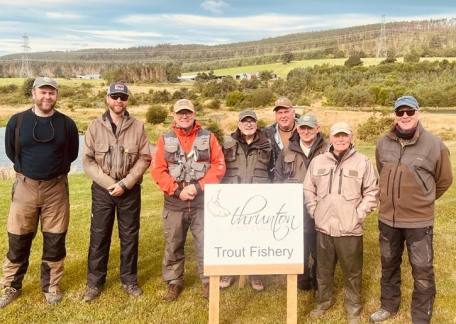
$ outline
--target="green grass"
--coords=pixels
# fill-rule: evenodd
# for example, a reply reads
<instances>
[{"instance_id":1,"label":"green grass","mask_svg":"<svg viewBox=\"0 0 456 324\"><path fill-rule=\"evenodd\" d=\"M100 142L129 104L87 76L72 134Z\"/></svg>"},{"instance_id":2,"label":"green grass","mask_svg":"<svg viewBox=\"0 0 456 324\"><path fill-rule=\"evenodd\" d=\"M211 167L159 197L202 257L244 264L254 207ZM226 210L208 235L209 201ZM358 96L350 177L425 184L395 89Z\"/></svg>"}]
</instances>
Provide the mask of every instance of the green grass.
<instances>
[{"instance_id":1,"label":"green grass","mask_svg":"<svg viewBox=\"0 0 456 324\"><path fill-rule=\"evenodd\" d=\"M200 292L201 286L196 274L196 266L190 236L186 249L187 256L185 289L179 300L173 303L162 302L161 298L165 291L161 276L161 262L163 254L163 239L161 217L162 195L146 173L143 185L139 262L139 282L145 293L139 300L131 300L121 291L119 279L119 246L117 226L114 231L106 286L99 299L90 304L82 303L81 298L85 284L90 218L90 182L84 175L72 174L70 178L71 218L67 239L67 255L62 287L65 294L61 305L47 306L39 287L39 272L42 247L42 237L40 233L35 238L30 259L30 266L24 281L23 294L18 300L0 311L0 323L33 322L129 322L152 323L207 323L208 303L202 298ZM437 295L434 310L433 323L450 323L456 321L456 272L454 258L456 254L456 223L454 219L454 207L456 203L456 185L437 202L434 244L435 248L435 267L437 286ZM284 276L269 276L265 292L255 294L250 287L242 289L231 287L221 293L220 315L221 323L284 323L286 318L286 284ZM367 322L368 316L379 307L380 263L376 212L367 219L364 240L363 296L364 300L363 321ZM314 305L314 298L310 292L298 292L298 323L341 323L345 321L341 271L337 268L335 290L336 304L320 321L310 320L308 314ZM413 284L407 259L404 255L402 292L403 296L399 315L389 323L410 323L410 303ZM3 258L7 251L6 219L10 202L11 181L0 181L0 190L4 193L0 198L0 257ZM456 142L450 142L454 173L456 165ZM368 145L359 146L359 150L372 157L374 148Z\"/></svg>"},{"instance_id":2,"label":"green grass","mask_svg":"<svg viewBox=\"0 0 456 324\"><path fill-rule=\"evenodd\" d=\"M235 76L236 74L260 72L261 71L270 70L277 74L280 77L285 78L290 70L297 68L301 68L312 67L316 65L328 64L331 65L343 65L347 58L338 58L336 59L315 59L309 60L293 61L287 64L280 63L276 63L256 65L219 69L214 70L215 75L230 75ZM371 58L362 58L364 66L376 65L383 59ZM183 73L183 75L193 75L198 72L186 72L188 73Z\"/></svg>"}]
</instances>

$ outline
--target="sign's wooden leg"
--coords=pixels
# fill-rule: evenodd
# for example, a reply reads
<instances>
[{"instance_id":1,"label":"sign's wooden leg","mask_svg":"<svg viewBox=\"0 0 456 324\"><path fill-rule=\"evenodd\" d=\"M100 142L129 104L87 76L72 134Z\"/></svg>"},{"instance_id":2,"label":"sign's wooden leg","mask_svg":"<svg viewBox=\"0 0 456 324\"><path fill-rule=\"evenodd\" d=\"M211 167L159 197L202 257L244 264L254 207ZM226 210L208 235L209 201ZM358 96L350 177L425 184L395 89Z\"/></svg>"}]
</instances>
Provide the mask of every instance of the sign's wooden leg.
<instances>
[{"instance_id":1,"label":"sign's wooden leg","mask_svg":"<svg viewBox=\"0 0 456 324\"><path fill-rule=\"evenodd\" d=\"M208 323L211 324L218 324L219 322L219 308L220 290L219 285L220 281L220 277L218 276L210 276L209 291L209 318Z\"/></svg>"},{"instance_id":2,"label":"sign's wooden leg","mask_svg":"<svg viewBox=\"0 0 456 324\"><path fill-rule=\"evenodd\" d=\"M296 324L297 322L297 275L295 274L288 274L287 277L287 324Z\"/></svg>"},{"instance_id":3,"label":"sign's wooden leg","mask_svg":"<svg viewBox=\"0 0 456 324\"><path fill-rule=\"evenodd\" d=\"M245 287L246 279L247 281L247 276L245 275L240 275L239 278L239 288L243 288Z\"/></svg>"}]
</instances>

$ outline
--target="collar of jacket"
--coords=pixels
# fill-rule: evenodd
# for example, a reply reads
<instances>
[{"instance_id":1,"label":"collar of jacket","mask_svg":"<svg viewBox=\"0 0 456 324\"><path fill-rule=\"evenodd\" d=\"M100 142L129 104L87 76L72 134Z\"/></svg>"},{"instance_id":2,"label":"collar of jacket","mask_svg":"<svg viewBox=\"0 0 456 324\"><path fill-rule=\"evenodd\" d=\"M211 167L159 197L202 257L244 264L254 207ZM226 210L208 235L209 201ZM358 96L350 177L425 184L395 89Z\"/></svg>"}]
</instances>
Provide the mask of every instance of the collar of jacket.
<instances>
[{"instance_id":1,"label":"collar of jacket","mask_svg":"<svg viewBox=\"0 0 456 324\"><path fill-rule=\"evenodd\" d=\"M236 141L245 145L250 149L256 149L271 145L268 139L262 131L258 129L257 130L254 135L254 137L253 141L249 144L246 143L244 136L242 136L241 131L237 127L236 131L231 134L231 137Z\"/></svg>"},{"instance_id":2,"label":"collar of jacket","mask_svg":"<svg viewBox=\"0 0 456 324\"><path fill-rule=\"evenodd\" d=\"M424 127L422 125L420 121L418 121L418 122L414 136L409 140L402 140L405 146L406 145L411 145L415 144L418 140L420 136L424 131ZM395 123L386 136L392 140L397 142L400 143L401 139L397 137L396 133L395 132L396 123Z\"/></svg>"},{"instance_id":3,"label":"collar of jacket","mask_svg":"<svg viewBox=\"0 0 456 324\"><path fill-rule=\"evenodd\" d=\"M188 132L186 131L182 128L177 127L176 123L174 121L172 124L172 129L178 137L183 137L196 135L195 134L202 128L200 123L195 120L193 125L191 129Z\"/></svg>"},{"instance_id":4,"label":"collar of jacket","mask_svg":"<svg viewBox=\"0 0 456 324\"><path fill-rule=\"evenodd\" d=\"M112 121L112 119L110 115L109 114L109 109L105 111L102 115L102 116L103 121L110 120L108 121ZM123 118L128 120L129 118L130 120L130 115L128 111L126 109L124 112Z\"/></svg>"},{"instance_id":5,"label":"collar of jacket","mask_svg":"<svg viewBox=\"0 0 456 324\"><path fill-rule=\"evenodd\" d=\"M292 151L293 151L300 154L304 154L300 145L300 138L298 132L295 130L291 138L290 139L288 148ZM316 136L315 140L311 147L309 156L312 156L316 150L324 144L324 140L320 132L316 134Z\"/></svg>"},{"instance_id":6,"label":"collar of jacket","mask_svg":"<svg viewBox=\"0 0 456 324\"><path fill-rule=\"evenodd\" d=\"M333 153L333 147L334 146L330 145L329 150L325 152L324 155L332 160L336 163L341 164L346 160L352 156L356 152L355 148L353 144L350 144L350 147L349 147L340 161L340 162L337 160Z\"/></svg>"},{"instance_id":7,"label":"collar of jacket","mask_svg":"<svg viewBox=\"0 0 456 324\"><path fill-rule=\"evenodd\" d=\"M134 119L130 117L129 113L126 110L124 113L123 120L120 126L122 127L117 127L116 136L118 135L120 131L122 131L126 129L133 123ZM110 130L112 131L111 122L111 120L110 115L108 118L109 110L107 110L102 114L101 119L102 124Z\"/></svg>"}]
</instances>

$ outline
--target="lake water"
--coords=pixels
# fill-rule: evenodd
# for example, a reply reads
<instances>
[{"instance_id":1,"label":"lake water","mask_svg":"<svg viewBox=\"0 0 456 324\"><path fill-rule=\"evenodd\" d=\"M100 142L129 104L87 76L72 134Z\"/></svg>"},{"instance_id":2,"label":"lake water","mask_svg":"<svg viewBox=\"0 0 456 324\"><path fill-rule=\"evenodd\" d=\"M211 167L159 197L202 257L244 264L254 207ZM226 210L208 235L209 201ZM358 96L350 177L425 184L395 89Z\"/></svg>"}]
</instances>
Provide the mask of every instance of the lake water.
<instances>
[{"instance_id":1,"label":"lake water","mask_svg":"<svg viewBox=\"0 0 456 324\"><path fill-rule=\"evenodd\" d=\"M4 140L5 136L5 132L6 128L4 127L0 127L0 169L5 167L12 168L14 164L10 161L6 155L5 150ZM83 169L82 168L82 151L84 140L84 136L80 134L79 139L79 149L78 158L72 163L71 168L71 172L81 173Z\"/></svg>"}]
</instances>

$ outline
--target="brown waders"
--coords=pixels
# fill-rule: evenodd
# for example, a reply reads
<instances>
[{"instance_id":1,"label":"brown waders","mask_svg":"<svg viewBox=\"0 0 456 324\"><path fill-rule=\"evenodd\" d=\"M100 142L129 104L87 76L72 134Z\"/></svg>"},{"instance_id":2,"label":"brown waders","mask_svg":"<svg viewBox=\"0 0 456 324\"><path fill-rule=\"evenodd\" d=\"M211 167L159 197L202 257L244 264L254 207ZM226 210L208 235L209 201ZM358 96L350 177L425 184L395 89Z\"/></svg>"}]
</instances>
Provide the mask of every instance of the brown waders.
<instances>
[{"instance_id":1,"label":"brown waders","mask_svg":"<svg viewBox=\"0 0 456 324\"><path fill-rule=\"evenodd\" d=\"M9 213L7 227L9 242L9 248L3 266L3 276L1 280L1 286L22 289L22 282L29 264L29 257L32 243L37 231L39 221L43 235L43 250L41 268L41 284L43 292L57 292L59 288L59 283L63 275L64 267L64 259L66 255L65 240L69 222L69 197L67 176L63 175L50 180L33 180L18 173L12 189L12 202Z\"/></svg>"}]
</instances>

